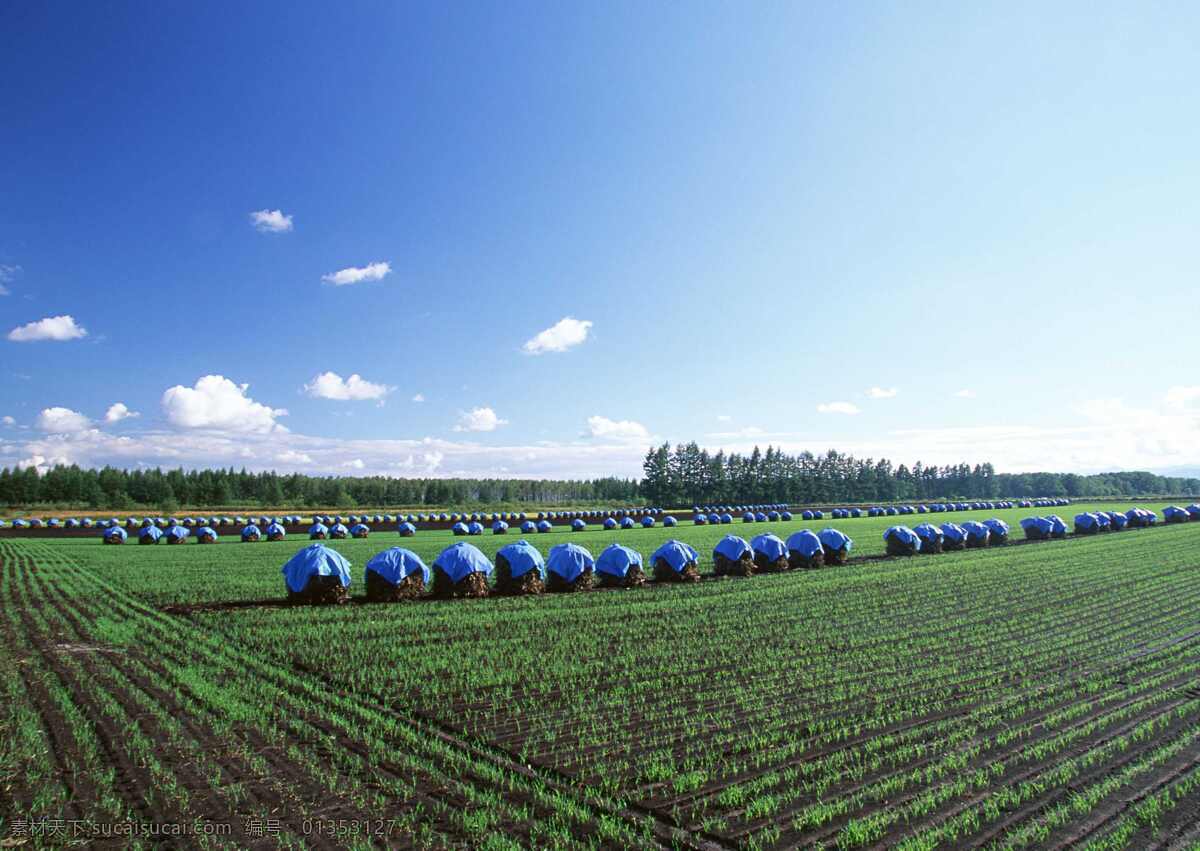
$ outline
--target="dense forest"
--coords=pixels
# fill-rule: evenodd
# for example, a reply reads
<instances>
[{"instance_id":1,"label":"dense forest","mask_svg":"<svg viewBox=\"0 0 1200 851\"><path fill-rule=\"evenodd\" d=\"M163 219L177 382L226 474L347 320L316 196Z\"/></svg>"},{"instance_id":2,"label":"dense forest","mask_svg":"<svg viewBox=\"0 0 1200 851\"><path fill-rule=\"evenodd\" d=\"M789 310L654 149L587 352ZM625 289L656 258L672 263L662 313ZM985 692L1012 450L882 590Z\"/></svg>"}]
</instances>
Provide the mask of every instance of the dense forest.
<instances>
[{"instance_id":1,"label":"dense forest","mask_svg":"<svg viewBox=\"0 0 1200 851\"><path fill-rule=\"evenodd\" d=\"M806 452L791 456L770 446L764 452L756 446L750 455L709 453L694 442L671 447L668 443L648 450L640 488L643 500L653 505L672 506L706 503L746 503L785 502L795 504L838 502L852 503L960 498L998 498L1032 496L1090 497L1200 494L1200 479L1164 477L1145 472L1124 472L1089 475L1054 473L997 474L990 463L944 466L894 465L887 459L860 459L831 450L822 456Z\"/></svg>"},{"instance_id":2,"label":"dense forest","mask_svg":"<svg viewBox=\"0 0 1200 851\"><path fill-rule=\"evenodd\" d=\"M805 452L793 456L771 447L745 455L707 452L694 443L671 446L666 443L647 452L642 481L612 477L589 480L470 479L314 476L228 470L89 469L61 465L41 474L34 469L0 469L0 505L15 507L48 505L112 509L151 508L169 513L179 506L356 507L555 505L649 505L684 508L699 503L787 502L792 504L1037 496L1097 497L1200 494L1200 479L1164 477L1140 471L1087 475L1051 473L997 474L990 463L946 466L896 465L885 459L860 459L833 451L820 456Z\"/></svg>"}]
</instances>

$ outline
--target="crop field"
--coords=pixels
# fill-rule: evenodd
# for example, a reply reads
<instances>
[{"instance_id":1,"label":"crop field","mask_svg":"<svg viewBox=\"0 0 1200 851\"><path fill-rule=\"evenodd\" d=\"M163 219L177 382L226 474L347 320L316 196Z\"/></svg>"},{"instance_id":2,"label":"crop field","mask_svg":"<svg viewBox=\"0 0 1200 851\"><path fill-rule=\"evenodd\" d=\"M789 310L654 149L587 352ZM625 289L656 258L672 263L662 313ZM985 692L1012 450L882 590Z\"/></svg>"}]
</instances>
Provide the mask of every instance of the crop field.
<instances>
[{"instance_id":1,"label":"crop field","mask_svg":"<svg viewBox=\"0 0 1200 851\"><path fill-rule=\"evenodd\" d=\"M648 554L671 536L692 544L702 556L700 583L529 597L310 607L286 605L280 565L308 541L243 544L230 536L214 546L105 547L96 539L0 539L0 839L22 836L29 845L155 846L147 824L178 832L175 847L688 848L1200 848L1200 522L1023 544L1017 521L1037 508L941 515L581 532L523 536L543 550L569 539L596 553L615 540ZM744 578L711 578L710 552L719 538L833 525L856 540L850 565ZM991 518L1008 520L1015 540L1006 547L906 558L885 557L882 531L894 523ZM390 545L411 548L429 562L454 539L448 532L422 532L408 539L380 530L366 540L327 541L353 562L356 596L367 558ZM522 535L469 538L489 555ZM142 834L112 835L120 824L141 826Z\"/></svg>"}]
</instances>

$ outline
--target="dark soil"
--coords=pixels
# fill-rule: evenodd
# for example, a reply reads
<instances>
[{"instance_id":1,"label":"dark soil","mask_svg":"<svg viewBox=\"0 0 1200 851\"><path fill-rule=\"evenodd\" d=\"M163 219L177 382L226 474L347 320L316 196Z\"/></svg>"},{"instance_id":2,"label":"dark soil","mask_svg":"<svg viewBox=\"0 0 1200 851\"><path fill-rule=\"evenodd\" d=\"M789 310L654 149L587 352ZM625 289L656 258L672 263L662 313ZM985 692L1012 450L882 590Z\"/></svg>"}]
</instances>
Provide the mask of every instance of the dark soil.
<instances>
[{"instance_id":1,"label":"dark soil","mask_svg":"<svg viewBox=\"0 0 1200 851\"><path fill-rule=\"evenodd\" d=\"M816 569L824 566L824 556L823 551L818 551L811 556L807 557L797 551L791 550L788 555L788 561L790 569Z\"/></svg>"},{"instance_id":2,"label":"dark soil","mask_svg":"<svg viewBox=\"0 0 1200 851\"><path fill-rule=\"evenodd\" d=\"M404 578L397 584L392 584L372 570L367 570L366 575L366 595L368 600L374 602L393 602L420 599L425 593L425 585L423 575L416 573Z\"/></svg>"},{"instance_id":3,"label":"dark soil","mask_svg":"<svg viewBox=\"0 0 1200 851\"><path fill-rule=\"evenodd\" d=\"M848 549L844 547L836 550L828 547L823 547L823 558L825 566L838 566L845 565L849 557L849 553Z\"/></svg>"}]
</instances>

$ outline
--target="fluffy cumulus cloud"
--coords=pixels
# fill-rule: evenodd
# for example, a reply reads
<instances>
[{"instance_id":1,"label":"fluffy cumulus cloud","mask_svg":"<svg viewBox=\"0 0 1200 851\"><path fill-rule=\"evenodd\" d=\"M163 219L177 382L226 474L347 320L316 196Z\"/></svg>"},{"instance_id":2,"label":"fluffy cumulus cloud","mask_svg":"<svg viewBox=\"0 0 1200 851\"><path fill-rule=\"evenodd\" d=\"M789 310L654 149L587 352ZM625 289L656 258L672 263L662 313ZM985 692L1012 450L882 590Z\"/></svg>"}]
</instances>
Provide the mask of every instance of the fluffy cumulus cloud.
<instances>
[{"instance_id":1,"label":"fluffy cumulus cloud","mask_svg":"<svg viewBox=\"0 0 1200 851\"><path fill-rule=\"evenodd\" d=\"M586 341L593 323L589 321L565 317L554 325L540 332L523 345L523 349L527 354L536 355L552 352L564 352Z\"/></svg>"},{"instance_id":2,"label":"fluffy cumulus cloud","mask_svg":"<svg viewBox=\"0 0 1200 851\"><path fill-rule=\"evenodd\" d=\"M342 401L355 400L381 400L395 388L368 381L355 373L344 379L336 372L328 371L318 375L303 388L311 397Z\"/></svg>"},{"instance_id":3,"label":"fluffy cumulus cloud","mask_svg":"<svg viewBox=\"0 0 1200 851\"><path fill-rule=\"evenodd\" d=\"M274 461L287 467L291 467L303 465L312 465L313 459L309 454L290 449L277 453L273 457Z\"/></svg>"},{"instance_id":4,"label":"fluffy cumulus cloud","mask_svg":"<svg viewBox=\"0 0 1200 851\"><path fill-rule=\"evenodd\" d=\"M601 439L626 440L644 440L649 438L649 432L645 426L635 421L629 420L621 420L617 421L598 415L587 418L588 431L591 437Z\"/></svg>"},{"instance_id":5,"label":"fluffy cumulus cloud","mask_svg":"<svg viewBox=\"0 0 1200 851\"><path fill-rule=\"evenodd\" d=\"M869 389L865 394L872 399L887 399L895 397L898 393L897 388L883 388L875 386Z\"/></svg>"},{"instance_id":6,"label":"fluffy cumulus cloud","mask_svg":"<svg viewBox=\"0 0 1200 851\"><path fill-rule=\"evenodd\" d=\"M7 416L0 417L0 424L6 427L12 427L16 425L16 420L11 416Z\"/></svg>"},{"instance_id":7,"label":"fluffy cumulus cloud","mask_svg":"<svg viewBox=\"0 0 1200 851\"><path fill-rule=\"evenodd\" d=\"M493 431L500 426L505 425L508 421L499 417L491 407L477 407L461 414L458 422L453 429L459 432L488 432Z\"/></svg>"},{"instance_id":8,"label":"fluffy cumulus cloud","mask_svg":"<svg viewBox=\"0 0 1200 851\"><path fill-rule=\"evenodd\" d=\"M44 432L58 434L71 434L87 430L92 427L89 418L80 413L64 407L51 407L41 410L35 422L36 427Z\"/></svg>"},{"instance_id":9,"label":"fluffy cumulus cloud","mask_svg":"<svg viewBox=\"0 0 1200 851\"><path fill-rule=\"evenodd\" d=\"M957 391L952 395L958 398L968 399L975 398L976 394L974 390L965 388Z\"/></svg>"},{"instance_id":10,"label":"fluffy cumulus cloud","mask_svg":"<svg viewBox=\"0 0 1200 851\"><path fill-rule=\"evenodd\" d=\"M110 423L115 423L126 419L135 418L140 416L139 412L130 410L123 402L116 402L107 409L105 416L105 422Z\"/></svg>"},{"instance_id":11,"label":"fluffy cumulus cloud","mask_svg":"<svg viewBox=\"0 0 1200 851\"><path fill-rule=\"evenodd\" d=\"M854 415L860 413L860 409L852 403L844 401L832 401L834 402L821 403L817 405L817 413L828 414Z\"/></svg>"},{"instance_id":12,"label":"fluffy cumulus cloud","mask_svg":"<svg viewBox=\"0 0 1200 851\"><path fill-rule=\"evenodd\" d=\"M364 461L358 457L357 458L343 462L341 466L344 468L360 471L365 469L366 465Z\"/></svg>"},{"instance_id":13,"label":"fluffy cumulus cloud","mask_svg":"<svg viewBox=\"0 0 1200 851\"><path fill-rule=\"evenodd\" d=\"M389 261L377 261L362 267L348 267L323 276L321 280L334 286L343 286L356 284L365 281L379 281L392 271Z\"/></svg>"},{"instance_id":14,"label":"fluffy cumulus cloud","mask_svg":"<svg viewBox=\"0 0 1200 851\"><path fill-rule=\"evenodd\" d=\"M164 391L161 403L168 422L178 427L192 429L210 429L241 432L262 432L285 431L284 427L276 422L276 418L287 414L286 409L275 409L255 401L247 395L249 384L237 384L222 375L208 375L199 379L193 387L175 386Z\"/></svg>"},{"instance_id":15,"label":"fluffy cumulus cloud","mask_svg":"<svg viewBox=\"0 0 1200 851\"><path fill-rule=\"evenodd\" d=\"M6 285L14 281L21 271L21 267L16 265L10 265L0 264L0 296L6 296L12 294Z\"/></svg>"},{"instance_id":16,"label":"fluffy cumulus cloud","mask_svg":"<svg viewBox=\"0 0 1200 851\"><path fill-rule=\"evenodd\" d=\"M281 210L274 210L264 209L249 213L251 223L257 231L265 233L281 233L293 231L293 216L284 214Z\"/></svg>"},{"instance_id":17,"label":"fluffy cumulus cloud","mask_svg":"<svg viewBox=\"0 0 1200 851\"><path fill-rule=\"evenodd\" d=\"M8 340L16 342L56 341L66 341L83 338L89 333L85 328L77 324L74 318L70 315L60 315L41 319L12 329L8 335Z\"/></svg>"},{"instance_id":18,"label":"fluffy cumulus cloud","mask_svg":"<svg viewBox=\"0 0 1200 851\"><path fill-rule=\"evenodd\" d=\"M417 393L412 397L411 401L415 403L421 403L425 402L425 396L421 393Z\"/></svg>"}]
</instances>

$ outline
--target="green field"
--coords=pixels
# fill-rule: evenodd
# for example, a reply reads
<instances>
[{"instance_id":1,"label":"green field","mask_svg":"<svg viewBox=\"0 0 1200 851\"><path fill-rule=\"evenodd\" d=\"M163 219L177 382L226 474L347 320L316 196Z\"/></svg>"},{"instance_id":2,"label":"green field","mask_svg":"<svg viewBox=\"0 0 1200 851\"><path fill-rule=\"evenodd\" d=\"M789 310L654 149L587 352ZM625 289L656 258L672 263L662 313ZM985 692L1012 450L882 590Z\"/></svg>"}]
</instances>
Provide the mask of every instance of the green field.
<instances>
[{"instance_id":1,"label":"green field","mask_svg":"<svg viewBox=\"0 0 1200 851\"><path fill-rule=\"evenodd\" d=\"M543 550L570 539L597 553L615 540L648 554L671 536L701 551L703 573L719 537L837 526L856 540L851 565L824 570L570 595L313 608L285 606L280 565L307 541L104 547L96 539L0 539L0 605L3 609L0 838L33 817L90 825L160 822L210 826L176 844L213 846L642 847L728 848L1192 847L1200 834L1200 523L906 559L883 558L882 531L894 523L1003 517L1013 525L1031 509L904 517L528 535ZM362 564L385 546L406 545L430 562L453 539L448 532L422 532L409 539L378 531L369 540L329 542L349 558L360 591ZM487 554L521 535L472 537ZM30 844L63 844L43 834ZM1086 507L1057 509L1067 518Z\"/></svg>"}]
</instances>

